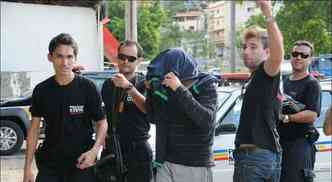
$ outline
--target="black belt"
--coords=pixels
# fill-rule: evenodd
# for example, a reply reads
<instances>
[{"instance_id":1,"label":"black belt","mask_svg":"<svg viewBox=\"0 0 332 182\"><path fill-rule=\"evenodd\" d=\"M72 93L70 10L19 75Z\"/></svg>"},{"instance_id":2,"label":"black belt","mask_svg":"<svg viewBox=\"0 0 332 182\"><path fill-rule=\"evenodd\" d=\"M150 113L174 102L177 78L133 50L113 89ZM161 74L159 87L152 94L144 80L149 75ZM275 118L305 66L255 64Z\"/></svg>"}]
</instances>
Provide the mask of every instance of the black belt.
<instances>
[{"instance_id":1,"label":"black belt","mask_svg":"<svg viewBox=\"0 0 332 182\"><path fill-rule=\"evenodd\" d=\"M245 147L239 147L235 149L235 152L241 153L239 152L248 153L256 152L262 150L267 150L256 146L247 146Z\"/></svg>"}]
</instances>

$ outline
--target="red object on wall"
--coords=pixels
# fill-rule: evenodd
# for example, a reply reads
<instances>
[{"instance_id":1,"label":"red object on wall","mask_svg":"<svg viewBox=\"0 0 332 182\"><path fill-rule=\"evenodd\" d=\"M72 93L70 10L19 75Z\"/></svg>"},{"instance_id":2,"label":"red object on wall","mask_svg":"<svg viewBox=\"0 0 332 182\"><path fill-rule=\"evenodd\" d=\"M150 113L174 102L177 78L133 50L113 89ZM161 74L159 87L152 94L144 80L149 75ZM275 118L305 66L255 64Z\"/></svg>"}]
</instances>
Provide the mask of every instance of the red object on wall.
<instances>
[{"instance_id":1,"label":"red object on wall","mask_svg":"<svg viewBox=\"0 0 332 182\"><path fill-rule=\"evenodd\" d=\"M119 45L119 41L113 36L111 32L107 27L106 24L111 20L108 18L106 18L101 21L103 25L103 38L104 50L104 54L107 59L112 62L114 62L114 58L116 58L117 54L117 49Z\"/></svg>"}]
</instances>

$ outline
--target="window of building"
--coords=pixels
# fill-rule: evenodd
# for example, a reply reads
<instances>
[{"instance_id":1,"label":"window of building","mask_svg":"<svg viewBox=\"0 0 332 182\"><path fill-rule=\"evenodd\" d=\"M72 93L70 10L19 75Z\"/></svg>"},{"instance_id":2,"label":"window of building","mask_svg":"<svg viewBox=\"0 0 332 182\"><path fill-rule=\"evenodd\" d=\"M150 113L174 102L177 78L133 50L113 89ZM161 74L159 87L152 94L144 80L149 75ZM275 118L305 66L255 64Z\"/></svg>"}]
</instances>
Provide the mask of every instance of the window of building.
<instances>
[{"instance_id":1,"label":"window of building","mask_svg":"<svg viewBox=\"0 0 332 182\"><path fill-rule=\"evenodd\" d=\"M198 17L187 17L187 20L194 20Z\"/></svg>"}]
</instances>

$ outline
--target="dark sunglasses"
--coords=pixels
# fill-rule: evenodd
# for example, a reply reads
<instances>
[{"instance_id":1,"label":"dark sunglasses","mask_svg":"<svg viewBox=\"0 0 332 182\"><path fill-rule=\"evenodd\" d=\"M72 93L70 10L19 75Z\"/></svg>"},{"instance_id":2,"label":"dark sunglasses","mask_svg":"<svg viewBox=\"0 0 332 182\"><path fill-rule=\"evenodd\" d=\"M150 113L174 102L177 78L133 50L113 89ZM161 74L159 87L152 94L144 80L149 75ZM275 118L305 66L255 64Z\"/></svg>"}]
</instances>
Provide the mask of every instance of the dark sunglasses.
<instances>
[{"instance_id":1,"label":"dark sunglasses","mask_svg":"<svg viewBox=\"0 0 332 182\"><path fill-rule=\"evenodd\" d=\"M299 54L303 60L304 59L305 59L309 57L309 54L301 53L303 52L297 52L295 51L291 53L292 57L297 58L298 56Z\"/></svg>"},{"instance_id":2,"label":"dark sunglasses","mask_svg":"<svg viewBox=\"0 0 332 182\"><path fill-rule=\"evenodd\" d=\"M127 60L129 60L127 61L132 63L136 61L138 59L134 56L130 56L120 53L119 52L118 57L119 59L123 61Z\"/></svg>"}]
</instances>

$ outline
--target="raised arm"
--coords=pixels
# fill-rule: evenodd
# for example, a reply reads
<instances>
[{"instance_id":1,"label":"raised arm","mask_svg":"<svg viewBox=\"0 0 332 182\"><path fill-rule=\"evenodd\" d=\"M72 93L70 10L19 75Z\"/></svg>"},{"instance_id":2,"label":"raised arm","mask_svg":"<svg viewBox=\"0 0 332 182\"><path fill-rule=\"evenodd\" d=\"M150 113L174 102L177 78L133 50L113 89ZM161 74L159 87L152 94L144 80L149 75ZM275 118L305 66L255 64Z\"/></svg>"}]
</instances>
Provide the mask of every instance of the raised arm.
<instances>
[{"instance_id":1,"label":"raised arm","mask_svg":"<svg viewBox=\"0 0 332 182\"><path fill-rule=\"evenodd\" d=\"M281 64L283 60L284 54L283 41L283 37L278 27L278 26L273 17L272 10L271 1L263 0L258 0L256 1L261 10L263 15L265 16L267 25L266 26L268 34L268 38L269 56L267 59L266 63L264 65L264 69L266 73L270 76L274 76L277 75L280 69Z\"/></svg>"}]
</instances>

